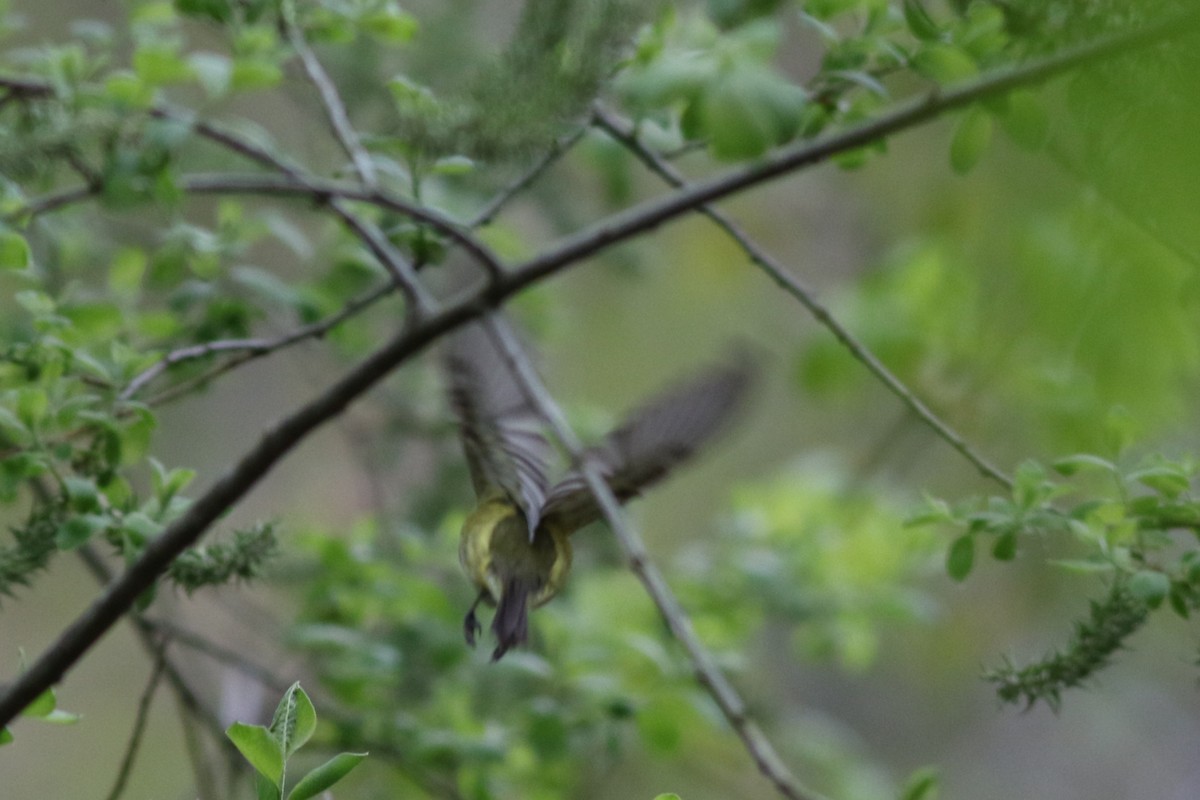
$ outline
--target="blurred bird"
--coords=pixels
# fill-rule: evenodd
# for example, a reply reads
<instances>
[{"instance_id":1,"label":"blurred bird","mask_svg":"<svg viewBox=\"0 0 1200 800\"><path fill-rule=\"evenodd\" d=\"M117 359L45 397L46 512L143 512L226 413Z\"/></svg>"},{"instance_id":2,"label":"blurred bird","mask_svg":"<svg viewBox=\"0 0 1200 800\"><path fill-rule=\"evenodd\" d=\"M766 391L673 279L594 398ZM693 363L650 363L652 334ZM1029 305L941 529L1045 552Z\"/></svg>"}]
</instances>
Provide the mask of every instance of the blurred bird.
<instances>
[{"instance_id":1,"label":"blurred bird","mask_svg":"<svg viewBox=\"0 0 1200 800\"><path fill-rule=\"evenodd\" d=\"M454 336L445 358L450 404L459 424L463 446L478 503L463 523L459 561L480 592L464 619L466 641L473 646L481 627L474 613L481 602L496 606L491 628L497 640L493 661L528 639L528 611L546 603L560 591L570 571L572 556L569 535L602 515L580 471L572 471L551 487L546 474L552 451L542 432L542 421L516 381L502 353L481 325L473 324ZM618 500L625 503L689 458L728 421L745 396L754 369L746 358L713 367L648 402L587 453Z\"/></svg>"}]
</instances>

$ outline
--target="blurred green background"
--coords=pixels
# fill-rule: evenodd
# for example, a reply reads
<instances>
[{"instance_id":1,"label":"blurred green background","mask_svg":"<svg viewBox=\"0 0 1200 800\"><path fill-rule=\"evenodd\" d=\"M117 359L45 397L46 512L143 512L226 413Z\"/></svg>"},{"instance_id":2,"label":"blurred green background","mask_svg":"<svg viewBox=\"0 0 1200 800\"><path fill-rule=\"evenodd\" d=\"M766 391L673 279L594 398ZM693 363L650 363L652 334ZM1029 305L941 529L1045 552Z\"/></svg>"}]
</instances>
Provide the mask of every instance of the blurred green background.
<instances>
[{"instance_id":1,"label":"blurred green background","mask_svg":"<svg viewBox=\"0 0 1200 800\"><path fill-rule=\"evenodd\" d=\"M953 499L997 490L924 426L705 219L686 218L533 288L510 306L535 340L544 379L581 430L595 436L645 396L743 341L762 355L764 379L742 424L694 466L631 507L651 551L791 767L835 798L887 798L914 768L937 765L945 798L1185 798L1200 795L1196 633L1188 621L1158 614L1088 689L1067 693L1060 711L1002 706L980 673L1007 655L1022 663L1063 642L1103 583L1047 564L1075 547L1065 540L1026 538L1013 564L984 559L961 585L944 576L945 531L903 525L927 495ZM1044 89L1052 145L1031 153L998 131L983 161L964 177L948 163L956 116L897 135L857 170L826 163L721 204L935 410L1001 468L1086 451L1130 462L1151 451L1178 457L1193 451L1200 334L1197 321L1195 79L1122 60ZM635 798L671 791L686 799L773 796L688 670L602 525L576 535L576 570L565 596L536 614L531 652L488 667L485 650L467 655L458 625L472 592L457 570L454 536L472 498L429 352L301 446L221 523L224 529L277 519L283 550L264 581L190 595L164 588L153 610L269 668L285 684L300 679L347 748L356 717L367 737L391 743L334 792L336 797L510 797ZM125 624L113 630L59 688L59 705L85 717L69 729L20 722L15 743L0 750L0 794L9 799L102 797L121 756L151 664ZM378 309L337 336L267 358L163 409L151 451L163 464L193 466L206 486L272 421L304 401L397 325L395 309ZM511 261L663 185L599 133L591 133L484 234ZM432 84L495 51L516 22L512 4L417 3L405 7L423 28L400 57L366 47L321 49L361 128L388 121L376 80L392 57ZM19 649L34 657L97 591L86 570L69 555L2 609L0 634L10 675ZM308 87L294 69L277 89L226 102L218 115L251 117L271 130L280 148L314 164L336 158ZM127 798L195 797L178 707L160 687ZM171 650L222 719L264 722L279 693L204 655L175 645ZM5 46L25 49L70 39L79 7L53 2L12 9L25 21ZM781 13L776 69L800 81L817 68L816 39L792 8ZM243 254L247 261L300 286L321 268L269 240ZM430 185L426 200L462 212L479 199L467 180ZM104 242L153 238L155 221L109 214ZM395 777L394 766L410 777L457 774L459 796ZM311 234L303 207L246 199L245 208L270 208ZM218 203L202 197L182 204L187 217L214 226ZM726 168L698 152L676 162L694 177ZM456 285L449 269L425 273L440 294ZM262 330L286 331L294 323L283 313L258 322ZM120 27L125 7L86 9Z\"/></svg>"}]
</instances>

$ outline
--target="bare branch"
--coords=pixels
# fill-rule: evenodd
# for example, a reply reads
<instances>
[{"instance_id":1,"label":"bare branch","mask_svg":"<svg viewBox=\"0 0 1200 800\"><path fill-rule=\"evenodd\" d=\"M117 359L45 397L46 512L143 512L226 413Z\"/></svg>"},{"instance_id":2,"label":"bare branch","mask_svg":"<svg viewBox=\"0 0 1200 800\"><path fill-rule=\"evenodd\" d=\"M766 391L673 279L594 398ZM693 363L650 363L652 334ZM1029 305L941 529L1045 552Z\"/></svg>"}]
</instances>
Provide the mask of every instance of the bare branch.
<instances>
[{"instance_id":1,"label":"bare branch","mask_svg":"<svg viewBox=\"0 0 1200 800\"><path fill-rule=\"evenodd\" d=\"M631 570L642 583L674 635L688 654L697 678L710 694L764 776L773 783L780 794L791 800L819 800L820 795L802 786L780 758L770 741L748 713L744 701L719 668L715 659L696 634L689 618L648 553L640 535L627 519L593 459L587 456L583 446L537 375L513 332L497 314L487 314L485 324L529 402L535 406L580 470L605 519L617 538Z\"/></svg>"},{"instance_id":2,"label":"bare branch","mask_svg":"<svg viewBox=\"0 0 1200 800\"><path fill-rule=\"evenodd\" d=\"M241 764L237 750L225 736L223 727L215 712L203 703L171 656L163 650L152 623L141 615L135 613L128 616L140 643L148 655L157 660L161 657L164 673L180 705L202 724L209 735L223 751L231 768L238 769ZM85 544L77 551L85 566L101 586L110 585L114 575L105 562L90 544Z\"/></svg>"},{"instance_id":3,"label":"bare branch","mask_svg":"<svg viewBox=\"0 0 1200 800\"><path fill-rule=\"evenodd\" d=\"M130 400L156 378L173 366L188 361L220 353L236 352L238 356L228 361L201 377L206 382L220 374L244 363L289 347L305 340L321 338L338 325L361 312L392 292L392 284L384 284L351 301L339 312L325 319L301 327L276 337L226 340L216 340L173 350L153 365L134 377L118 396L120 400Z\"/></svg>"},{"instance_id":4,"label":"bare branch","mask_svg":"<svg viewBox=\"0 0 1200 800\"><path fill-rule=\"evenodd\" d=\"M499 192L472 218L467 227L473 230L488 224L498 215L501 210L511 199L533 183L579 141L581 140L590 127L586 124L579 127L572 133L557 141L528 170Z\"/></svg>"},{"instance_id":5,"label":"bare branch","mask_svg":"<svg viewBox=\"0 0 1200 800\"><path fill-rule=\"evenodd\" d=\"M702 204L696 208L728 234L755 264L802 305L845 346L847 350L888 388L914 414L970 462L984 475L1008 488L1012 488L1012 479L975 450L964 438L927 406L861 342L833 316L808 287L777 260L757 245L729 216L707 204ZM673 166L643 146L629 128L603 107L597 106L594 111L596 123L630 151L650 169L676 188L686 189L688 184L681 173Z\"/></svg>"},{"instance_id":6,"label":"bare branch","mask_svg":"<svg viewBox=\"0 0 1200 800\"><path fill-rule=\"evenodd\" d=\"M122 761L112 787L107 796L107 800L118 800L123 793L142 739L153 697L163 675L165 663L161 645L151 674L138 703L134 724Z\"/></svg>"},{"instance_id":7,"label":"bare branch","mask_svg":"<svg viewBox=\"0 0 1200 800\"><path fill-rule=\"evenodd\" d=\"M282 4L281 15L284 29L290 42L300 59L306 73L320 96L329 123L334 135L351 161L359 177L366 186L373 188L378 184L373 163L369 154L363 147L348 118L345 106L334 83L305 39L303 32L296 18L295 4L289 0Z\"/></svg>"}]
</instances>

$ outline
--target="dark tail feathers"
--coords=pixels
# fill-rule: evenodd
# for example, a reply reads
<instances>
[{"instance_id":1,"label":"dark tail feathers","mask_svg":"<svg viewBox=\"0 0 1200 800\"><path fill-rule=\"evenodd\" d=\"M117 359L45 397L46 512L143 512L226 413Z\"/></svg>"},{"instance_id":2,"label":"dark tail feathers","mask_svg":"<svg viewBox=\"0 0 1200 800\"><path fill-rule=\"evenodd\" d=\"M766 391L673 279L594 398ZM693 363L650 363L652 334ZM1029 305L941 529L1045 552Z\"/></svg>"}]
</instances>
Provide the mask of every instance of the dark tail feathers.
<instances>
[{"instance_id":1,"label":"dark tail feathers","mask_svg":"<svg viewBox=\"0 0 1200 800\"><path fill-rule=\"evenodd\" d=\"M510 578L505 584L493 619L491 628L498 642L492 656L493 661L499 660L510 648L527 643L528 631L529 596L539 588L539 583L536 579L520 578Z\"/></svg>"}]
</instances>

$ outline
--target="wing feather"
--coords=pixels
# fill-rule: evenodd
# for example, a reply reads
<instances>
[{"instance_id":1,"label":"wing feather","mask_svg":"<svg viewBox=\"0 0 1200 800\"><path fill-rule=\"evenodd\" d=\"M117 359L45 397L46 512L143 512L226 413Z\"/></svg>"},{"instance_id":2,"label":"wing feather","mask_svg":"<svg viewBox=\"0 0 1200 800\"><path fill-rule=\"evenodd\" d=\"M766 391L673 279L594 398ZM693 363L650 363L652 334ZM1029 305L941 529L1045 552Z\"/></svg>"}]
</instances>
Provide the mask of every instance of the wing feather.
<instances>
[{"instance_id":1,"label":"wing feather","mask_svg":"<svg viewBox=\"0 0 1200 800\"><path fill-rule=\"evenodd\" d=\"M727 424L743 400L752 381L754 369L749 360L744 358L739 361L711 368L698 376L658 396L628 416L625 422L598 445L587 450L587 456L599 464L602 475L618 500L623 504L666 476L672 469L689 459ZM541 510L542 524L572 531L599 518L601 513L580 471L571 472L551 489Z\"/></svg>"},{"instance_id":2,"label":"wing feather","mask_svg":"<svg viewBox=\"0 0 1200 800\"><path fill-rule=\"evenodd\" d=\"M459 423L462 443L476 495L481 499L501 491L524 512L531 534L537 528L548 485L546 470L553 451L542 432L541 419L524 397L502 354L480 323L467 326L453 336L444 358L450 406Z\"/></svg>"}]
</instances>

